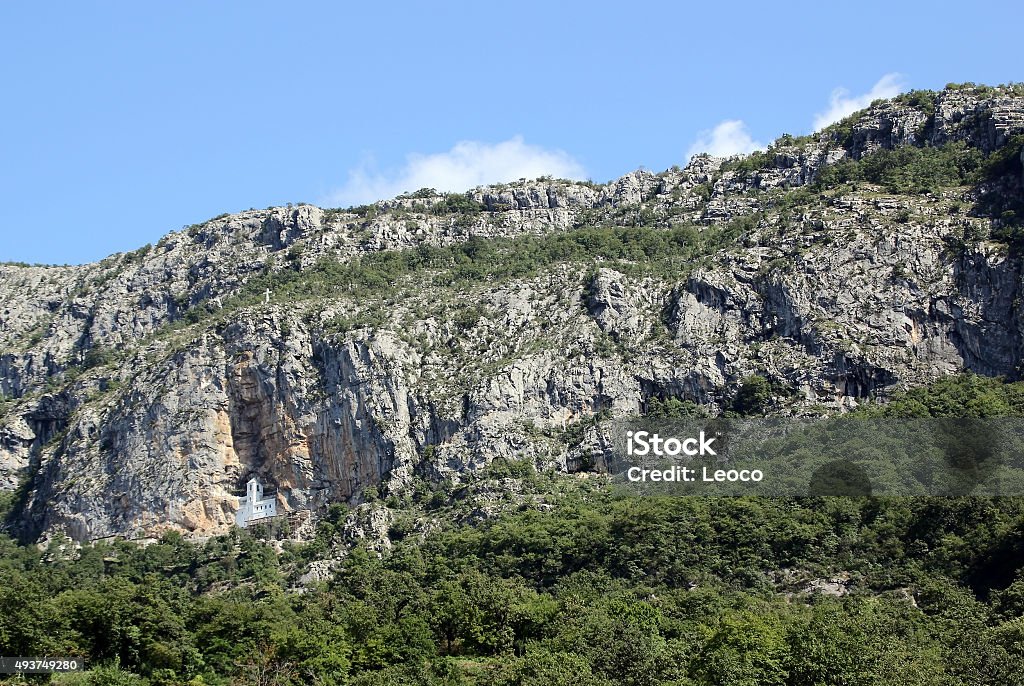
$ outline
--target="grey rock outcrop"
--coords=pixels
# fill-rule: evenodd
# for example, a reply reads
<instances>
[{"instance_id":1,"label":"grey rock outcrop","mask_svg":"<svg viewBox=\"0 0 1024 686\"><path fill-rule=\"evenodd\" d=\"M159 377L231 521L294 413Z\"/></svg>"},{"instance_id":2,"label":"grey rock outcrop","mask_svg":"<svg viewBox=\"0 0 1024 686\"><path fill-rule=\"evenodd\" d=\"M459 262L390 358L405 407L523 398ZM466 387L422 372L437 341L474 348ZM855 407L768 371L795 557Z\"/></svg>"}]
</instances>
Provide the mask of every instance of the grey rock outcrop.
<instances>
[{"instance_id":1,"label":"grey rock outcrop","mask_svg":"<svg viewBox=\"0 0 1024 686\"><path fill-rule=\"evenodd\" d=\"M81 541L116 535L152 537L169 528L204 536L230 527L242 484L254 474L276 492L279 512L323 512L331 503L361 504L369 487L383 497L406 494L419 480L457 482L471 477L500 457L568 471L604 468L610 444L599 419L638 413L650 398L681 398L704 404L711 413L728 404L742 378L764 375L791 394L774 411L792 414L837 412L961 370L1017 378L1024 360L1022 260L985 236L1000 219L969 213L974 190L963 186L924 196L896 196L874 187L809 192L798 204L786 203L790 190L813 183L826 165L882 147L961 141L990 153L1024 129L1024 98L1014 90L958 90L937 94L932 112L899 100L875 105L839 128L804 140L780 140L753 171L706 155L660 174L638 171L605 185L546 179L472 189L461 199L425 191L347 211L304 206L245 211L171 233L155 246L79 267L0 267L0 489L22 485L17 525L27 539L64 532ZM732 239L691 259L650 254L610 260L597 245L585 260L559 257L501 280L437 280L432 266L382 280L377 292L335 278L342 265L365 264L380 252L459 246L472 238L555 237L583 226L619 227L621 241L652 227L698 246L731 235ZM385 546L389 521L380 507L363 507L347 533ZM480 211L448 211L453 201L480 204Z\"/></svg>"}]
</instances>

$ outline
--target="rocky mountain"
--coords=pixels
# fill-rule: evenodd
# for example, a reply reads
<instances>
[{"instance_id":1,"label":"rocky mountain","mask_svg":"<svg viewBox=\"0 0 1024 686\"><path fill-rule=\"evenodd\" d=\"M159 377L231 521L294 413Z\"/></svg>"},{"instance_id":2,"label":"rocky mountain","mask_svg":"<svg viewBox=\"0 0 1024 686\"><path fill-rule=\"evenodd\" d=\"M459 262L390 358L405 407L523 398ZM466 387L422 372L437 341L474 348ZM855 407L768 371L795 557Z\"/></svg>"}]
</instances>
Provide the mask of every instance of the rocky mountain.
<instances>
[{"instance_id":1,"label":"rocky mountain","mask_svg":"<svg viewBox=\"0 0 1024 686\"><path fill-rule=\"evenodd\" d=\"M158 244L79 267L0 265L0 488L16 491L14 530L31 541L62 531L80 542L114 535L148 537L170 528L204 536L230 527L245 480L256 474L277 492L278 511L318 514L333 502L360 503L368 489L402 494L424 481L457 481L502 457L566 471L602 468L602 419L646 412L653 401L686 400L712 414L728 410L743 380L761 376L771 388L770 412L805 416L840 412L961 370L1018 378L1024 361L1020 221L1024 216L1021 158L1024 141L1024 88L963 85L884 100L810 137L781 136L766 152L724 160L699 155L686 166L655 174L640 169L606 185L550 179L525 180L446 195L426 189L368 206L338 210L302 205L225 215L165 236Z\"/></svg>"}]
</instances>

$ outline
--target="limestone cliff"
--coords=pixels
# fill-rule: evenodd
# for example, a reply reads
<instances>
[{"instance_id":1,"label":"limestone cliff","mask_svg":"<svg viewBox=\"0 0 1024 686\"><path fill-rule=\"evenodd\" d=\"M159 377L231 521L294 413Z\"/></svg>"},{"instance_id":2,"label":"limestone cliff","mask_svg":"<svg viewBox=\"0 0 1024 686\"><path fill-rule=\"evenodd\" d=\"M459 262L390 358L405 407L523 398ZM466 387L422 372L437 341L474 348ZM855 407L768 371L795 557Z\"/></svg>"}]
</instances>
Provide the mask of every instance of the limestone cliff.
<instances>
[{"instance_id":1,"label":"limestone cliff","mask_svg":"<svg viewBox=\"0 0 1024 686\"><path fill-rule=\"evenodd\" d=\"M927 192L899 192L868 181L822 184L822 175L881 151L958 145L986 160L1017 144L1024 129L1024 95L1019 88L960 88L882 102L812 137L783 137L766 152L727 160L702 157L657 175L639 170L605 185L546 179L473 189L463 196L423 191L359 208L327 210L305 205L228 215L168 235L156 245L78 267L0 266L0 489L18 489L16 527L28 539L63 531L80 541L112 535L149 536L169 527L203 535L230 526L243 483L254 473L278 491L279 511L321 511L333 501L359 502L367 486L394 492L415 488L418 479L460 479L501 456L569 470L600 466L601 438L594 419L642 412L651 398L689 399L716 411L728 405L739 381L751 374L766 376L776 390L774 412L799 414L835 412L962 369L1017 378L1022 364L1022 260L1003 238L1022 192L1019 150L1007 168L976 183L949 183ZM575 251L517 271L473 272L478 253L505 249L509 262L558 235L570 237L589 227L625 227L620 240L659 231L688 246L684 252L607 258L599 244L568 238ZM437 264L439 249L462 246L451 266Z\"/></svg>"}]
</instances>

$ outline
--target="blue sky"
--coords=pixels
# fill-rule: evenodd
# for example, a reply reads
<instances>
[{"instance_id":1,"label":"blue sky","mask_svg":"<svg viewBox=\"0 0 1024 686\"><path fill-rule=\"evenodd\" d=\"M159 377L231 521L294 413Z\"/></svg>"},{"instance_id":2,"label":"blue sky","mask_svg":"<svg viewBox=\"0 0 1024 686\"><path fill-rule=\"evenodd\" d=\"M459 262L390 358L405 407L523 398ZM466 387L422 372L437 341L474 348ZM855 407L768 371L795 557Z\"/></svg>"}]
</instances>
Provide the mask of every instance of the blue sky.
<instances>
[{"instance_id":1,"label":"blue sky","mask_svg":"<svg viewBox=\"0 0 1024 686\"><path fill-rule=\"evenodd\" d=\"M1024 80L1024 13L1019 2L977 2L958 8L890 2L820 3L610 3L590 2L521 2L297 3L2 3L0 142L0 260L77 264L153 242L167 232L224 212L295 202L346 205L427 185L462 190L482 182L552 173L604 182L641 166L657 171L684 162L693 150L734 151L768 143L781 133L805 134L822 120L875 95L964 81L995 83Z\"/></svg>"}]
</instances>

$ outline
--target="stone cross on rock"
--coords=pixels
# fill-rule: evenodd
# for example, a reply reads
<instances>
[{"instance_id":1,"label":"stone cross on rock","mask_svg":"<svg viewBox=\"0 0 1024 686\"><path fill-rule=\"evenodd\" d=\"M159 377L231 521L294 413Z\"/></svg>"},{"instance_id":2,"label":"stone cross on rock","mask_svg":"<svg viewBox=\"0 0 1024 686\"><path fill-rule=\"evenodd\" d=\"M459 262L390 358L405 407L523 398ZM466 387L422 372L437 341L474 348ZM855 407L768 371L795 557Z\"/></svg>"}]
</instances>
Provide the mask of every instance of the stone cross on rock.
<instances>
[{"instance_id":1,"label":"stone cross on rock","mask_svg":"<svg viewBox=\"0 0 1024 686\"><path fill-rule=\"evenodd\" d=\"M265 303L268 304L270 303L270 298L271 292L269 288L268 287L265 291Z\"/></svg>"}]
</instances>

